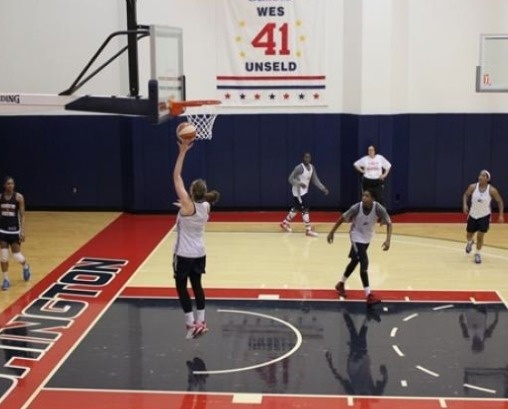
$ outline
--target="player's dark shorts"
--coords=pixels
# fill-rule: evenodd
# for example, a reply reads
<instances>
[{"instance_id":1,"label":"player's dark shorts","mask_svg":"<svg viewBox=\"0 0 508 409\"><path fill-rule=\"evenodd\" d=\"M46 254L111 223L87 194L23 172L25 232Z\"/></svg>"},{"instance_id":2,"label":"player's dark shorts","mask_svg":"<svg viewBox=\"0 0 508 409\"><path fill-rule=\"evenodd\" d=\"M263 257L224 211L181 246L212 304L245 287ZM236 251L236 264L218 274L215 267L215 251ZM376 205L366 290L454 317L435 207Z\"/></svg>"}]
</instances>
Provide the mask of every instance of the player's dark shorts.
<instances>
[{"instance_id":1,"label":"player's dark shorts","mask_svg":"<svg viewBox=\"0 0 508 409\"><path fill-rule=\"evenodd\" d=\"M472 218L474 217L469 216L467 220L467 225L466 230L468 233L472 233L479 232L485 233L489 230L491 214L478 219Z\"/></svg>"},{"instance_id":2,"label":"player's dark shorts","mask_svg":"<svg viewBox=\"0 0 508 409\"><path fill-rule=\"evenodd\" d=\"M9 244L20 244L21 242L19 234L12 234L0 233L0 241L5 242Z\"/></svg>"},{"instance_id":3,"label":"player's dark shorts","mask_svg":"<svg viewBox=\"0 0 508 409\"><path fill-rule=\"evenodd\" d=\"M348 257L352 259L356 258L360 260L364 258L368 258L367 255L367 250L369 246L370 243L362 243L354 242L356 243L352 243L350 249Z\"/></svg>"},{"instance_id":4,"label":"player's dark shorts","mask_svg":"<svg viewBox=\"0 0 508 409\"><path fill-rule=\"evenodd\" d=\"M309 208L307 198L307 194L303 195L299 198L297 196L293 196L293 208L295 211L299 211L303 213L307 213L309 212Z\"/></svg>"},{"instance_id":5,"label":"player's dark shorts","mask_svg":"<svg viewBox=\"0 0 508 409\"><path fill-rule=\"evenodd\" d=\"M205 273L206 261L206 256L195 258L190 258L179 256L175 254L173 260L174 278L185 278L189 277L193 275L199 275Z\"/></svg>"}]
</instances>

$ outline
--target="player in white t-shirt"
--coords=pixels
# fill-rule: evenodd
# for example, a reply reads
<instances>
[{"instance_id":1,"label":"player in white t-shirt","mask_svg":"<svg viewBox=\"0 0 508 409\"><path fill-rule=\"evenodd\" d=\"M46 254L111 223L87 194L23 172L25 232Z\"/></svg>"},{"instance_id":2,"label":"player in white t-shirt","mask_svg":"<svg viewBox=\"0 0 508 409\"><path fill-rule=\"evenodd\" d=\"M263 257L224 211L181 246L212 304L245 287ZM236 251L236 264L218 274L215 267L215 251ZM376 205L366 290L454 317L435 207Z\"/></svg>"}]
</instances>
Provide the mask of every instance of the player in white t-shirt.
<instances>
[{"instance_id":1,"label":"player in white t-shirt","mask_svg":"<svg viewBox=\"0 0 508 409\"><path fill-rule=\"evenodd\" d=\"M350 262L347 266L341 280L334 286L341 296L346 297L345 283L348 278L354 271L357 265L360 264L360 275L366 298L367 305L373 305L381 301L371 292L368 273L369 262L367 250L375 232L375 225L377 220L381 220L381 224L385 224L387 227L386 241L382 244L383 251L387 251L390 247L392 228L391 220L385 208L380 204L373 200L373 193L367 188L362 194L362 201L351 206L345 213L343 213L327 236L328 243L333 243L334 237L334 233L343 222L351 222L350 233L351 246L349 254Z\"/></svg>"},{"instance_id":2,"label":"player in white t-shirt","mask_svg":"<svg viewBox=\"0 0 508 409\"><path fill-rule=\"evenodd\" d=\"M208 331L205 319L205 294L201 282L202 276L205 272L206 258L204 239L204 228L209 216L210 205L218 201L220 194L216 191L208 191L205 181L201 179L193 180L187 193L181 174L186 153L192 146L192 142L178 138L179 153L174 167L173 176L174 185L178 198L179 211L177 217L177 237L174 248L173 259L173 266L175 283L181 306L185 315L186 331L186 339L194 338ZM196 315L194 316L191 299L187 287L189 280L191 284L196 302Z\"/></svg>"},{"instance_id":3,"label":"player in white t-shirt","mask_svg":"<svg viewBox=\"0 0 508 409\"><path fill-rule=\"evenodd\" d=\"M293 199L294 203L284 220L280 223L280 227L284 230L288 232L292 231L290 224L291 222L298 212L302 212L302 218L305 225L305 232L307 236L314 237L318 235L314 230L310 222L309 207L307 199L307 195L310 183L311 182L317 187L327 196L329 192L328 189L322 184L317 175L317 172L315 168L311 163L311 153L305 153L303 157L303 162L295 167L289 176L288 180L292 187Z\"/></svg>"},{"instance_id":4,"label":"player in white t-shirt","mask_svg":"<svg viewBox=\"0 0 508 409\"><path fill-rule=\"evenodd\" d=\"M370 189L374 195L374 199L379 203L384 204L383 192L384 188L384 182L390 171L391 167L391 163L383 156L376 153L376 148L372 145L368 147L368 155L361 158L354 163L355 169L362 174L362 191Z\"/></svg>"},{"instance_id":5,"label":"player in white t-shirt","mask_svg":"<svg viewBox=\"0 0 508 409\"><path fill-rule=\"evenodd\" d=\"M468 215L466 231L467 244L465 249L466 253L471 253L474 240L474 236L476 232L476 251L474 257L475 263L480 264L482 260L480 251L483 245L485 233L489 230L491 215L491 202L493 197L497 203L499 212L498 223L504 223L504 205L503 200L497 189L489 183L491 178L490 173L486 170L482 170L479 175L478 182L469 185L463 195L463 212ZM471 204L469 208L468 204L469 200Z\"/></svg>"}]
</instances>

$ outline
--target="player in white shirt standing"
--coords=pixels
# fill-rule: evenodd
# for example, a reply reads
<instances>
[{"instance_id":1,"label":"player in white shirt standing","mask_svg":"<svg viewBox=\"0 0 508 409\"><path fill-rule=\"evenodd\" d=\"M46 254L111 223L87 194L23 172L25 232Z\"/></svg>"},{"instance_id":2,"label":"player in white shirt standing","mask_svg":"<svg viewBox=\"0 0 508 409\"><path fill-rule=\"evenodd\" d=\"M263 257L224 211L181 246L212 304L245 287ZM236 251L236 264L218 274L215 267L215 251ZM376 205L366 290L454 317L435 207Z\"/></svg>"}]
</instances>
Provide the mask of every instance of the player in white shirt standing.
<instances>
[{"instance_id":1,"label":"player in white shirt standing","mask_svg":"<svg viewBox=\"0 0 508 409\"><path fill-rule=\"evenodd\" d=\"M467 242L465 251L469 254L472 250L474 242L474 236L476 232L476 251L474 257L475 263L479 264L482 262L481 253L481 249L483 245L485 233L489 230L491 215L491 202L493 197L497 204L499 212L498 223L504 223L504 205L503 200L497 189L489 183L491 178L490 173L486 170L482 170L479 175L478 182L469 185L463 195L463 212L468 215L466 230L466 234ZM469 198L471 204L469 208L468 204Z\"/></svg>"},{"instance_id":2,"label":"player in white shirt standing","mask_svg":"<svg viewBox=\"0 0 508 409\"><path fill-rule=\"evenodd\" d=\"M361 158L354 163L355 169L362 174L362 192L367 189L370 189L374 195L374 199L379 203L384 204L383 192L384 186L384 182L390 171L391 167L391 163L383 156L376 153L376 148L372 145L368 147L368 155Z\"/></svg>"},{"instance_id":3,"label":"player in white shirt standing","mask_svg":"<svg viewBox=\"0 0 508 409\"><path fill-rule=\"evenodd\" d=\"M381 300L372 293L370 288L368 272L369 262L367 250L375 232L375 225L378 219L387 226L387 233L386 238L382 246L383 250L387 251L390 247L392 228L391 220L385 208L373 199L373 193L367 188L362 194L362 201L351 206L345 213L343 213L327 236L328 243L333 243L334 237L334 233L343 222L351 221L350 234L351 246L349 254L350 262L347 266L342 277L335 287L340 296L346 297L345 282L354 271L357 265L360 264L360 275L366 298L367 305L378 304Z\"/></svg>"},{"instance_id":4,"label":"player in white shirt standing","mask_svg":"<svg viewBox=\"0 0 508 409\"><path fill-rule=\"evenodd\" d=\"M187 193L181 174L186 153L192 146L192 142L178 139L179 153L174 167L173 176L174 186L179 200L178 204L180 208L177 217L177 237L174 248L173 265L175 284L181 306L185 315L186 333L186 339L192 339L208 331L205 319L205 293L201 282L202 276L205 272L206 260L206 254L204 240L204 229L209 217L210 205L218 201L220 194L216 191L208 192L205 181L201 179L193 180ZM192 303L187 287L190 280L196 303L196 316L193 312Z\"/></svg>"},{"instance_id":5,"label":"player in white shirt standing","mask_svg":"<svg viewBox=\"0 0 508 409\"><path fill-rule=\"evenodd\" d=\"M303 157L303 162L296 166L289 176L288 180L292 187L292 191L294 203L284 220L281 222L280 227L287 232L291 232L292 230L290 224L291 222L298 212L302 212L302 218L305 225L305 232L307 236L314 237L318 236L317 232L314 231L310 222L309 207L307 197L310 181L326 195L330 194L329 193L328 189L322 184L317 175L317 172L315 168L311 163L311 153L305 153Z\"/></svg>"}]
</instances>

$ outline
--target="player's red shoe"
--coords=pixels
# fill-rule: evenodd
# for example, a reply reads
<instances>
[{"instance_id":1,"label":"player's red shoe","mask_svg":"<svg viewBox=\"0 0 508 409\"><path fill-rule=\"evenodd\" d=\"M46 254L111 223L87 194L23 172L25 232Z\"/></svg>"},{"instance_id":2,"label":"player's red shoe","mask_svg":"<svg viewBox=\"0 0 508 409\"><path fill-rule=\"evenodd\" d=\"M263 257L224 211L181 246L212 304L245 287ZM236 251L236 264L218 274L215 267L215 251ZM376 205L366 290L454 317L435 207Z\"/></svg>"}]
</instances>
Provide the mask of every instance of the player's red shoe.
<instances>
[{"instance_id":1,"label":"player's red shoe","mask_svg":"<svg viewBox=\"0 0 508 409\"><path fill-rule=\"evenodd\" d=\"M377 304L381 302L381 299L377 298L373 293L371 293L367 296L366 301L367 305L369 305L369 306Z\"/></svg>"},{"instance_id":2,"label":"player's red shoe","mask_svg":"<svg viewBox=\"0 0 508 409\"><path fill-rule=\"evenodd\" d=\"M345 290L345 286L343 282L338 282L335 287L335 288L339 295L343 297L347 297L346 291Z\"/></svg>"}]
</instances>

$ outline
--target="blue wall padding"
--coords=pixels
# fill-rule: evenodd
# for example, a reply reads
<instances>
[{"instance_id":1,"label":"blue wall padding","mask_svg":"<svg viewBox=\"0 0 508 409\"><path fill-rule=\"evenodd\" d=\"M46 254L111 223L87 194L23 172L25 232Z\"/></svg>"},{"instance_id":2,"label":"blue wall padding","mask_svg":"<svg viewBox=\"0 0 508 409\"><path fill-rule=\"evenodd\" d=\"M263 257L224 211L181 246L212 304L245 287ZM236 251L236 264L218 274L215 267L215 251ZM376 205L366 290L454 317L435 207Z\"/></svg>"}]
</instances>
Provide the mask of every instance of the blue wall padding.
<instances>
[{"instance_id":1,"label":"blue wall padding","mask_svg":"<svg viewBox=\"0 0 508 409\"><path fill-rule=\"evenodd\" d=\"M488 169L501 193L508 192L507 162L508 154L508 114L456 114L355 115L351 114L261 114L220 115L216 121L212 141L197 141L189 153L182 174L186 185L200 176L207 181L209 187L220 191L222 196L218 207L233 209L287 209L292 203L288 175L306 152L310 152L321 180L331 192L327 197L314 187L308 194L312 208L345 209L360 199L360 176L353 167L353 162L367 153L367 147L372 144L394 165L385 189L385 200L389 210L432 209L460 209L462 194L468 184L476 181L480 169ZM176 126L183 118L156 126L139 117L99 116L70 116L0 116L0 168L2 176L12 174L30 209L111 209L138 212L166 211L175 209L172 204L176 199L172 181L173 166L178 150L174 134Z\"/></svg>"}]
</instances>

